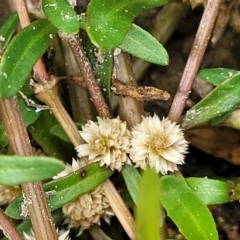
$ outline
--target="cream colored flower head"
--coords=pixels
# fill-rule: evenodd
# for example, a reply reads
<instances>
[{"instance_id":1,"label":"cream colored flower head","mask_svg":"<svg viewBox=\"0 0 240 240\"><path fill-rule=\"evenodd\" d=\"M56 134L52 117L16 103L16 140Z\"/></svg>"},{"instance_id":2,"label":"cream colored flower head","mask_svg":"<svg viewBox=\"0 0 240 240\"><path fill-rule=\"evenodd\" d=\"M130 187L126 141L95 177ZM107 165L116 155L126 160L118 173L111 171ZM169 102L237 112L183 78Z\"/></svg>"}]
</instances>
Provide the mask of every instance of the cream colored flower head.
<instances>
[{"instance_id":1,"label":"cream colored flower head","mask_svg":"<svg viewBox=\"0 0 240 240\"><path fill-rule=\"evenodd\" d=\"M67 224L69 228L79 228L79 236L82 232L82 231L88 228L94 224L100 225L100 217L104 217L105 221L110 221L110 217L113 216L109 214L113 211L111 211L108 201L104 194L103 187L99 185L97 188L90 192L84 194L78 197L73 201L68 203L62 207L63 214L65 219L63 224ZM78 170L85 165L84 161L80 161L78 160L72 159L72 165L68 164L66 165L64 170L54 177L52 178L57 179L63 177L73 172Z\"/></svg>"},{"instance_id":2,"label":"cream colored flower head","mask_svg":"<svg viewBox=\"0 0 240 240\"><path fill-rule=\"evenodd\" d=\"M77 152L79 157L88 156L90 163L95 162L100 162L100 166L106 165L112 170L116 170L120 171L128 159L127 154L129 152L130 142L130 132L127 128L126 122L122 122L119 117L112 119L107 118L101 119L103 118L97 117L98 122L88 121L88 123L83 126L80 132L81 137L86 141L86 143L76 147Z\"/></svg>"},{"instance_id":3,"label":"cream colored flower head","mask_svg":"<svg viewBox=\"0 0 240 240\"><path fill-rule=\"evenodd\" d=\"M142 117L142 122L133 127L132 131L132 135L130 155L131 160L135 163L135 167L139 167L144 169L148 166L154 169L157 173L161 172L164 176L168 171L172 172L177 169L177 164L184 164L184 155L187 153L188 143L184 138L183 133L179 126L172 122L167 118L163 118L162 122L156 114L152 117Z\"/></svg>"}]
</instances>

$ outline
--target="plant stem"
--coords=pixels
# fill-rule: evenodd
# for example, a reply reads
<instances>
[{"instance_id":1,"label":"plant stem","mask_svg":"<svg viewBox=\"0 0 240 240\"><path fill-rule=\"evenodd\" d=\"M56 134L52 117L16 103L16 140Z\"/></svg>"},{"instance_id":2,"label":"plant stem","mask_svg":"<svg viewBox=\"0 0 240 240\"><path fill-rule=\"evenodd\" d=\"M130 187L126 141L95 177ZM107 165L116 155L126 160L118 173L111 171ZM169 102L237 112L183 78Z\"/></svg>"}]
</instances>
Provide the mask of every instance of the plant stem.
<instances>
[{"instance_id":1,"label":"plant stem","mask_svg":"<svg viewBox=\"0 0 240 240\"><path fill-rule=\"evenodd\" d=\"M110 180L106 180L102 185L104 189L105 195L116 216L117 216L119 221L128 235L130 239L136 239L135 236L135 225L134 220L128 209L126 205L117 191L113 184ZM113 204L110 203L115 203Z\"/></svg>"},{"instance_id":2,"label":"plant stem","mask_svg":"<svg viewBox=\"0 0 240 240\"><path fill-rule=\"evenodd\" d=\"M91 65L89 61L81 44L81 41L78 35L70 35L60 32L60 37L65 40L71 49L81 73L85 79L89 93L97 111L99 116L102 117L111 117L110 113L104 98L103 96L99 85L92 70Z\"/></svg>"},{"instance_id":3,"label":"plant stem","mask_svg":"<svg viewBox=\"0 0 240 240\"><path fill-rule=\"evenodd\" d=\"M178 87L177 92L173 100L168 116L171 121L178 122L185 106L186 101L190 93L193 82L198 70L205 52L208 42L210 38L211 34L221 1L222 0L208 0L200 23L198 29L192 48L181 79L180 83Z\"/></svg>"},{"instance_id":4,"label":"plant stem","mask_svg":"<svg viewBox=\"0 0 240 240\"><path fill-rule=\"evenodd\" d=\"M16 3L19 17L22 28L26 27L27 26L31 23L26 6L25 1L23 0L17 0ZM43 84L47 81L49 77L42 59L39 59L36 63L34 67L35 78L40 82Z\"/></svg>"},{"instance_id":5,"label":"plant stem","mask_svg":"<svg viewBox=\"0 0 240 240\"><path fill-rule=\"evenodd\" d=\"M0 228L3 232L6 237L11 240L23 240L23 238L22 237L13 224L8 218L5 214L1 208L0 210Z\"/></svg>"},{"instance_id":6,"label":"plant stem","mask_svg":"<svg viewBox=\"0 0 240 240\"><path fill-rule=\"evenodd\" d=\"M135 100L131 98L119 96L119 98L120 114L122 119L125 120L130 128L134 125L141 122L141 116L144 115L143 105L142 102ZM129 56L127 53L122 53L122 52L119 54L114 54L114 77L117 79L121 80L123 83L132 85L136 85L136 81L133 73Z\"/></svg>"},{"instance_id":7,"label":"plant stem","mask_svg":"<svg viewBox=\"0 0 240 240\"><path fill-rule=\"evenodd\" d=\"M33 227L36 239L43 240L50 240L57 239L54 223L51 216L41 182L35 182L29 183L22 184L23 194L24 192L24 197L28 200L29 204L27 205L29 213ZM28 156L32 155L32 149L26 128L19 108L17 98L13 97L9 99L0 99L0 109L1 115L3 122L4 128L7 134L10 148L14 154L22 156Z\"/></svg>"},{"instance_id":8,"label":"plant stem","mask_svg":"<svg viewBox=\"0 0 240 240\"><path fill-rule=\"evenodd\" d=\"M28 209L29 213L32 223L36 239L39 240L43 239L45 240L49 239L53 240L58 238L51 213L48 206L44 190L41 182L37 182L31 183L22 184L22 188L26 199L30 200L31 204L28 204ZM20 136L23 144L26 142L26 145L23 145L23 148L27 153L23 152L23 155L32 155L32 151L28 136L18 105L17 99L13 99L14 101L13 103L9 103L12 105L9 111L13 111L16 115L16 119L20 118L22 126L22 131ZM30 24L30 21L27 9L24 0L17 0L16 3L21 24L22 28L23 28ZM35 65L34 70L37 80L43 84L49 79L45 66L40 58ZM7 100L3 100L1 112L5 114L6 108L4 109L2 108L6 107ZM11 128L15 130L19 128L17 124ZM21 152L16 151L15 154L21 155Z\"/></svg>"},{"instance_id":9,"label":"plant stem","mask_svg":"<svg viewBox=\"0 0 240 240\"><path fill-rule=\"evenodd\" d=\"M70 96L70 100L72 115L73 120L76 122L86 123L89 119L90 120L96 119L96 114L97 116L96 110L93 104L90 100L90 97L87 89L86 88L86 84L85 80L81 75L80 71L71 50L64 41L62 41L63 53L65 62L69 63L65 66L66 72L66 73L68 77L67 86L68 84L68 96ZM74 78L71 77L75 75L78 76L78 81L74 81ZM81 79L84 83L85 87L83 86L79 86L80 81ZM73 81L72 81L68 79L73 79ZM75 86L77 82L78 86Z\"/></svg>"},{"instance_id":10,"label":"plant stem","mask_svg":"<svg viewBox=\"0 0 240 240\"><path fill-rule=\"evenodd\" d=\"M75 147L83 143L84 141L82 140L80 135L76 126L67 112L63 106L59 98L58 93L58 86L56 85L57 81L55 77L50 75L50 79L48 83L43 86L42 85L37 83L33 85L34 89L35 97L36 95L37 99L45 103L50 109L66 133L68 137L72 143Z\"/></svg>"}]
</instances>

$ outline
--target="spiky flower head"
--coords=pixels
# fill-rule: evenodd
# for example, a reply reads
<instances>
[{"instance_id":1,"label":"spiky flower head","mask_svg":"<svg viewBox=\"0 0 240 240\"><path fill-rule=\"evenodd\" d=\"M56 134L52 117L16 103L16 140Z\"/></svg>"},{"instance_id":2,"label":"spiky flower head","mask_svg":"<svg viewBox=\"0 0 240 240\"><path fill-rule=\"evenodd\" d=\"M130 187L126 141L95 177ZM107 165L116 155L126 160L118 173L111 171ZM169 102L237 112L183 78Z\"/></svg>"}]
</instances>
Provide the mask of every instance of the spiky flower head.
<instances>
[{"instance_id":1,"label":"spiky flower head","mask_svg":"<svg viewBox=\"0 0 240 240\"><path fill-rule=\"evenodd\" d=\"M79 228L79 234L81 234L83 230L88 228L94 224L100 224L100 217L103 216L107 221L112 216L108 214L110 210L109 204L104 194L103 189L100 185L96 189L88 193L82 195L77 198L73 201L63 206L62 209L65 219L64 223L68 225L68 228ZM72 166L69 164L66 165L64 170L54 177L54 179L65 176L79 169L85 165L84 161L80 161L73 159Z\"/></svg>"},{"instance_id":2,"label":"spiky flower head","mask_svg":"<svg viewBox=\"0 0 240 240\"><path fill-rule=\"evenodd\" d=\"M135 167L139 167L144 169L148 166L154 169L157 173L161 172L164 176L168 171L172 172L177 169L177 164L184 164L184 159L186 152L187 154L188 142L184 138L183 132L180 127L176 123L172 123L168 118L164 118L161 121L155 113L153 117L142 117L142 122L133 127L132 131L132 135L130 155L131 160L135 163Z\"/></svg>"},{"instance_id":3,"label":"spiky flower head","mask_svg":"<svg viewBox=\"0 0 240 240\"><path fill-rule=\"evenodd\" d=\"M98 186L95 190L89 193L87 193L83 195L71 202L63 206L62 210L65 216L65 223L67 223L69 228L76 227L80 227L80 233L85 229L89 228L91 225L96 224L100 225L100 219L101 215L103 215L105 210L109 209L109 205L106 198L103 193L103 189L102 186Z\"/></svg>"},{"instance_id":4,"label":"spiky flower head","mask_svg":"<svg viewBox=\"0 0 240 240\"><path fill-rule=\"evenodd\" d=\"M130 132L127 128L126 122L122 122L119 117L111 119L107 118L103 118L97 117L98 122L88 121L88 123L83 126L80 132L81 137L86 141L86 143L76 147L77 152L79 157L88 156L90 162L99 162L101 166L106 165L112 170L116 170L121 171L122 167L128 160L127 153L129 152L130 142Z\"/></svg>"}]
</instances>

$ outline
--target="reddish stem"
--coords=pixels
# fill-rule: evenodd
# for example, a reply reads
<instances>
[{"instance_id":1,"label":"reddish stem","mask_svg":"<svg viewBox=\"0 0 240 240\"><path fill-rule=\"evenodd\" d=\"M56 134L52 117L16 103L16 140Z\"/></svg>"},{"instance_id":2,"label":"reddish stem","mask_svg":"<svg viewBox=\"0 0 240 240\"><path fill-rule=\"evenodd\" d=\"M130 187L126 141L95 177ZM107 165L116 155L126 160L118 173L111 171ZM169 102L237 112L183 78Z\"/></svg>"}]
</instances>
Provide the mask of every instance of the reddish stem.
<instances>
[{"instance_id":1,"label":"reddish stem","mask_svg":"<svg viewBox=\"0 0 240 240\"><path fill-rule=\"evenodd\" d=\"M182 114L187 99L191 90L192 85L200 65L206 49L216 18L221 1L222 0L208 0L207 4L202 17L191 51L183 73L181 80L169 112L168 116L171 121L178 122Z\"/></svg>"}]
</instances>

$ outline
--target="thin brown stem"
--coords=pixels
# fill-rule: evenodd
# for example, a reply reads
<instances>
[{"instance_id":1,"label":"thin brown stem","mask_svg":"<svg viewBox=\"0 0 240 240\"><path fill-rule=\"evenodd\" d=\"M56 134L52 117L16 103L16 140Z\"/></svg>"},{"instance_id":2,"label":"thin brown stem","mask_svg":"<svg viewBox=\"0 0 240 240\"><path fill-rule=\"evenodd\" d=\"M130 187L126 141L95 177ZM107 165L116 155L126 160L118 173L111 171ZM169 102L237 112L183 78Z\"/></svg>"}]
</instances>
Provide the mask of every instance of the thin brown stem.
<instances>
[{"instance_id":1,"label":"thin brown stem","mask_svg":"<svg viewBox=\"0 0 240 240\"><path fill-rule=\"evenodd\" d=\"M136 124L141 122L141 116L144 115L143 104L142 102L126 97L119 96L119 100L120 112L121 118L126 121L129 127L131 127ZM114 54L114 77L121 80L123 83L132 85L136 85L136 82L131 65L130 59L128 54L122 52L118 54Z\"/></svg>"},{"instance_id":2,"label":"thin brown stem","mask_svg":"<svg viewBox=\"0 0 240 240\"><path fill-rule=\"evenodd\" d=\"M22 184L24 196L28 201L28 209L36 239L49 239L53 240L58 238L51 213L49 209L43 187L41 182L37 182L31 183ZM11 100L2 100L1 105L1 112L3 116L8 112L10 121L15 120L15 125L11 125L15 132L11 132L10 127L6 128L12 133L7 136L12 138L12 142L10 141L9 143L13 150L15 154L20 155L32 155L32 151L27 132L19 109L17 100L14 98ZM23 28L30 24L30 21L27 9L24 0L17 0L16 3L21 24L22 28ZM43 84L48 80L48 75L45 67L42 60L40 58L34 66L35 78ZM18 129L20 123L20 130L19 135L21 141L16 143L13 138L18 135L16 129ZM11 104L9 109L6 108L7 104ZM20 149L13 149L19 145ZM9 122L6 118L5 125Z\"/></svg>"},{"instance_id":3,"label":"thin brown stem","mask_svg":"<svg viewBox=\"0 0 240 240\"><path fill-rule=\"evenodd\" d=\"M129 237L129 238L133 240L136 239L135 236L135 225L134 220L128 209L126 205L122 200L121 196L119 194L116 190L113 184L110 180L106 180L102 185L104 189L105 195L119 221L122 225ZM115 204L110 204L113 203Z\"/></svg>"},{"instance_id":4,"label":"thin brown stem","mask_svg":"<svg viewBox=\"0 0 240 240\"><path fill-rule=\"evenodd\" d=\"M22 186L24 197L29 201L27 206L35 234L36 239L41 240L46 239L50 240L57 239L57 237L54 225L47 203L44 191L41 182L36 182L32 183L28 183L22 184ZM24 124L22 116L19 109L18 102L16 97L13 97L9 99L0 99L0 109L1 115L3 122L4 127L8 137L9 145L13 153L17 155L24 156L28 156L33 155L32 149L26 128Z\"/></svg>"},{"instance_id":5,"label":"thin brown stem","mask_svg":"<svg viewBox=\"0 0 240 240\"><path fill-rule=\"evenodd\" d=\"M26 27L27 26L31 23L26 6L25 1L23 0L17 0L16 3L18 11L18 13L20 21L22 28ZM42 60L43 59L39 59L36 63L34 67L35 78L40 82L44 84L48 79L48 74L46 70L45 66Z\"/></svg>"},{"instance_id":6,"label":"thin brown stem","mask_svg":"<svg viewBox=\"0 0 240 240\"><path fill-rule=\"evenodd\" d=\"M39 100L45 103L51 110L54 115L57 119L59 123L62 127L70 140L75 147L83 143L84 141L82 140L80 135L76 126L69 115L66 111L61 102L58 95L58 86L56 85L57 79L53 76L51 76L49 82L43 86L42 85L37 83L33 85L35 94L38 99Z\"/></svg>"},{"instance_id":7,"label":"thin brown stem","mask_svg":"<svg viewBox=\"0 0 240 240\"><path fill-rule=\"evenodd\" d=\"M100 117L111 117L109 110L103 96L99 85L92 70L91 65L89 61L81 44L81 40L80 40L78 35L70 35L63 33L59 33L61 38L65 40L71 49L77 63L82 75L85 79L89 93L97 111Z\"/></svg>"},{"instance_id":8,"label":"thin brown stem","mask_svg":"<svg viewBox=\"0 0 240 240\"><path fill-rule=\"evenodd\" d=\"M11 240L23 240L23 238L22 237L13 224L3 211L4 210L0 209L0 228L3 232L6 237Z\"/></svg>"},{"instance_id":9,"label":"thin brown stem","mask_svg":"<svg viewBox=\"0 0 240 240\"><path fill-rule=\"evenodd\" d=\"M168 115L169 119L173 121L178 122L185 106L186 101L189 95L193 82L198 70L205 52L206 48L207 47L216 18L221 1L222 0L209 0L204 11L192 48L187 62L185 68L178 88L172 104Z\"/></svg>"}]
</instances>

